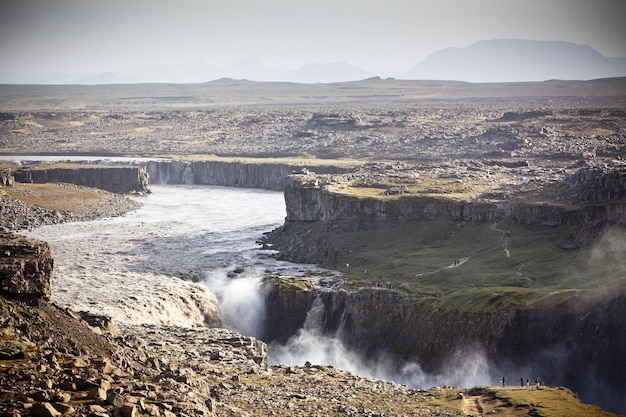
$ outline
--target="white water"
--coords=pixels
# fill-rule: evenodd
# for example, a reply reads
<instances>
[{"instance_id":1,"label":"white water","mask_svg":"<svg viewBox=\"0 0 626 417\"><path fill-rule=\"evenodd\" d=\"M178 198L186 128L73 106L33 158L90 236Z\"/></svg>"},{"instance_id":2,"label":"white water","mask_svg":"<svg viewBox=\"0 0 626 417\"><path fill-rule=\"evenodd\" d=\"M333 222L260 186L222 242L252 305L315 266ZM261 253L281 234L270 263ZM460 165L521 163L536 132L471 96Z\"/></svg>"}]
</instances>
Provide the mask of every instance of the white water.
<instances>
[{"instance_id":1,"label":"white water","mask_svg":"<svg viewBox=\"0 0 626 417\"><path fill-rule=\"evenodd\" d=\"M359 376L398 382L412 387L453 386L460 386L465 387L490 384L489 365L483 352L477 347L469 347L463 352L459 351L449 359L449 363L441 373L435 375L425 374L417 363L399 361L388 354L380 354L372 358L366 359L345 347L341 340L341 327L335 335L324 334L321 330L324 305L318 297L314 303L306 318L303 328L290 338L285 345L273 344L269 345L270 363L283 363L295 365L303 365L305 360L315 364L325 364L349 371Z\"/></svg>"},{"instance_id":2,"label":"white water","mask_svg":"<svg viewBox=\"0 0 626 417\"><path fill-rule=\"evenodd\" d=\"M42 227L25 234L49 242L54 260L53 298L59 303L78 311L84 310L106 314L121 322L167 324L190 326L218 323L219 317L217 299L226 296L222 313L231 315L231 288L223 283L229 282L241 284L245 281L231 279L224 281L227 273L238 267L244 269L245 277L260 277L265 269L285 269L299 267L275 261L265 252L259 251L255 242L262 234L282 224L286 212L282 193L269 191L205 186L158 186L151 186L152 194L133 198L143 203L143 208L120 217L88 222L70 223ZM204 285L183 279L191 277L217 287L214 295ZM255 333L249 323L240 330ZM237 328L237 315L234 315L230 324Z\"/></svg>"},{"instance_id":3,"label":"white water","mask_svg":"<svg viewBox=\"0 0 626 417\"><path fill-rule=\"evenodd\" d=\"M255 241L265 232L281 225L284 221L285 207L282 193L262 190L193 185L165 186L156 185L149 196L133 198L144 204L142 208L125 216L97 221L46 226L24 234L50 242L54 260L53 297L58 303L79 311L83 310L109 315L117 322L167 324L186 326L221 325L222 316L226 325L248 335L257 336L261 333L265 309L261 280L267 270L294 275L316 269L310 266L275 261L267 251L260 251ZM323 306L318 302L309 313L305 326L283 346L272 344L269 350L271 363L302 365L306 361L316 364L330 365L364 376L400 382L413 386L454 385L469 386L489 383L488 366L479 351L461 353L450 361L450 369L441 375L426 376L416 364L402 363L382 355L374 359L366 360L345 348L339 335L322 334L320 319Z\"/></svg>"}]
</instances>

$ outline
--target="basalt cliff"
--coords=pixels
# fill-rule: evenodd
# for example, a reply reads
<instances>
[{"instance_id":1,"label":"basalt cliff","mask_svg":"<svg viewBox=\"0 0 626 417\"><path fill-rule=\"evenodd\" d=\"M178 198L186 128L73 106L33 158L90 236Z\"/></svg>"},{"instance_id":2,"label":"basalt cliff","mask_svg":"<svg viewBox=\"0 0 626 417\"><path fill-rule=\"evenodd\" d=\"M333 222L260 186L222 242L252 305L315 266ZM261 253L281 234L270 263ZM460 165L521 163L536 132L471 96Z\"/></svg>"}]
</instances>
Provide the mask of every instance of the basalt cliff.
<instances>
[{"instance_id":1,"label":"basalt cliff","mask_svg":"<svg viewBox=\"0 0 626 417\"><path fill-rule=\"evenodd\" d=\"M427 169L418 166L378 167L368 166L356 173L337 175L319 175L299 174L289 176L285 187L286 216L284 225L270 234L269 240L282 258L297 262L314 263L329 267L337 266L338 256L328 244L328 234L395 227L445 218L458 224L496 222L506 219L530 228L541 227L574 226L580 231L590 231L612 225L626 226L626 166L619 162L615 166L603 168L592 166L578 169L556 181L551 179L552 191L546 191L543 185L529 198L523 184L502 187L497 184L489 191L481 194L468 191L464 188L462 193L444 190L451 182L466 184L471 191L472 171L457 167L445 169L439 185L430 185L411 192L411 184L427 183L418 176ZM399 178L398 185L371 184L380 170L379 174ZM502 176L508 170L501 168ZM430 177L427 184L433 183Z\"/></svg>"},{"instance_id":2,"label":"basalt cliff","mask_svg":"<svg viewBox=\"0 0 626 417\"><path fill-rule=\"evenodd\" d=\"M13 174L15 181L23 183L66 183L96 188L116 193L143 193L148 192L148 176L146 168L141 166L100 165L83 164L40 164L32 166L25 166L18 169Z\"/></svg>"},{"instance_id":3,"label":"basalt cliff","mask_svg":"<svg viewBox=\"0 0 626 417\"><path fill-rule=\"evenodd\" d=\"M318 286L305 287L277 285L269 294L265 340L285 342L302 327L313 304L322 302L320 324L326 334L336 335L340 340L372 361L392 357L399 367L411 362L418 364L423 371L434 375L447 373L465 360L474 360L478 354L494 374L508 375L512 379L528 374L575 390L584 400L618 410L625 410L626 404L620 398L620 388L626 385L626 362L622 359L626 348L626 326L621 318L626 312L626 292L619 278L624 274L623 258L611 258L612 269L597 281L600 287L593 290L541 288L542 275L525 276L526 263L517 260L518 290L502 284L469 284L481 280L477 275L488 275L495 266L478 267L483 249L472 252L472 256L454 261L439 271L407 277L403 283L362 270L354 263L368 261L358 248L374 245L362 239L391 239L387 245L401 245L408 230L431 230L429 225L450 224L452 228L442 231L427 250L446 250L447 241L460 242L463 229L498 231L499 224L506 224L519 235L568 232L555 253L584 253L603 229L615 229L621 245L626 224L626 169L618 164L611 167L585 167L573 171L552 184L550 190L526 192L525 185L481 193L469 193L467 198L445 191L449 178L439 183L418 176L409 166L393 168L394 185L381 186L379 178L374 196L371 189L373 171L337 176L291 175L285 193L287 216L284 225L267 236L266 243L278 252L278 257L298 262L308 262L342 270L353 278L332 290ZM515 250L505 230L501 230L494 250L505 251L507 262L512 262L508 252ZM457 167L453 179L469 182L471 170L464 173ZM451 273L471 264L464 277L459 279ZM426 190L411 188L411 183L428 183ZM336 243L348 236L358 236L343 245ZM391 265L395 260L387 258L381 261ZM394 237L382 233L393 229ZM417 237L411 251L421 243ZM455 279L465 284L449 285ZM366 256L376 256L373 250Z\"/></svg>"}]
</instances>

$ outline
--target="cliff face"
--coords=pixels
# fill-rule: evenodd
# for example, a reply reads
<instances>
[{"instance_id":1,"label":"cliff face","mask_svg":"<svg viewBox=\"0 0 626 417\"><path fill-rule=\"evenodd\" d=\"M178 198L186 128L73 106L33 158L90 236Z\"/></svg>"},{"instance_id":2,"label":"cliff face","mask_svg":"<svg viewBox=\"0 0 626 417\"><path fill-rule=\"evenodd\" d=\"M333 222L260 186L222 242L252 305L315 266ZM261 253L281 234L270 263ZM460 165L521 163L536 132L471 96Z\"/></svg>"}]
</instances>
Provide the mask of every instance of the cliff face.
<instances>
[{"instance_id":1,"label":"cliff face","mask_svg":"<svg viewBox=\"0 0 626 417\"><path fill-rule=\"evenodd\" d=\"M66 167L60 167L40 165L40 166L22 168L15 172L15 181L25 183L37 183L60 182L96 188L116 193L121 193L138 192L142 193L148 191L148 175L145 167L133 166L95 166L85 165Z\"/></svg>"},{"instance_id":2,"label":"cliff face","mask_svg":"<svg viewBox=\"0 0 626 417\"><path fill-rule=\"evenodd\" d=\"M516 308L499 299L500 295L493 294L487 306L476 311L440 307L437 299L385 289L362 290L356 291L312 291L307 294L290 295L272 294L268 317L278 318L283 314L302 324L315 297L321 299L324 305L323 332L337 336L352 349L373 360L381 354L394 356L399 362L408 361L417 362L425 372L433 374L444 372L454 358L478 351L488 358L491 372L501 373L518 381L520 376L545 379L549 384L567 386L580 394L581 398L614 409L626 409L626 402L618 400L620 387L626 386L626 363L622 357L626 347L626 324L622 318L626 312L626 294L623 290L607 291L603 299L583 302L577 297L561 294L565 299L553 299L533 308ZM320 185L320 181L299 175L290 176L285 193L287 213L285 224L269 235L269 240L284 259L330 266L338 264L336 251L351 248L333 248L330 243L332 237L345 232L387 228L445 218L458 222L492 222L506 219L531 228L570 226L579 231L582 239L605 226L626 226L625 179L623 171L601 171L582 169L559 185L564 194L560 202L527 202L520 199L463 201L415 195L402 195L395 198L357 197L341 191L338 184L330 182ZM274 330L269 339L284 340L289 335L279 334ZM295 323L285 323L285 329L293 329ZM302 303L299 310L294 304L296 297Z\"/></svg>"},{"instance_id":3,"label":"cliff face","mask_svg":"<svg viewBox=\"0 0 626 417\"><path fill-rule=\"evenodd\" d=\"M270 189L275 190L283 190L287 183L287 176L296 171L300 171L304 169L311 169L319 173L341 173L347 170L343 168L329 165L325 165L305 168L301 165L294 165L278 163L257 163L214 161L148 161L147 168L152 183L163 184L198 184Z\"/></svg>"},{"instance_id":4,"label":"cliff face","mask_svg":"<svg viewBox=\"0 0 626 417\"><path fill-rule=\"evenodd\" d=\"M394 357L399 364L409 361L419 364L423 371L433 374L445 372L455 357L468 356L479 351L487 359L492 373L503 375L515 381L521 376L541 379L551 385L563 385L579 393L584 400L615 409L623 409L626 405L619 395L620 387L626 386L626 363L623 359L623 353L626 349L626 323L622 318L626 312L626 293L613 294L595 304L583 306L575 297L555 308L526 310L511 308L497 307L490 311L471 312L438 308L430 299L413 299L393 290L375 289L352 292L342 291L284 291L275 287L268 301L268 323L272 328L266 334L266 341L278 340L284 343L298 323L301 327L307 312L315 298L321 298L324 304L323 333L337 336L351 349L373 360L382 355Z\"/></svg>"},{"instance_id":5,"label":"cliff face","mask_svg":"<svg viewBox=\"0 0 626 417\"><path fill-rule=\"evenodd\" d=\"M287 213L286 222L349 222L356 226L369 227L387 223L400 224L412 221L434 220L440 216L446 216L455 220L466 221L491 221L504 215L503 209L495 205L473 202L467 203L450 201L446 203L440 199L425 197L412 197L408 196L393 200L386 200L375 198L358 198L334 193L331 187L327 186L316 187L302 186L297 182L292 181L285 191L285 197Z\"/></svg>"},{"instance_id":6,"label":"cliff face","mask_svg":"<svg viewBox=\"0 0 626 417\"><path fill-rule=\"evenodd\" d=\"M265 322L263 326L262 339L269 341L277 341L281 343L285 343L289 337L295 334L298 330L302 328L316 295L315 291L310 288L304 289L291 286L278 286L271 284L265 284L269 286L269 291L267 291L265 301L266 307Z\"/></svg>"},{"instance_id":7,"label":"cliff face","mask_svg":"<svg viewBox=\"0 0 626 417\"><path fill-rule=\"evenodd\" d=\"M8 187L12 186L14 182L14 178L9 169L0 169L0 186L3 186Z\"/></svg>"}]
</instances>

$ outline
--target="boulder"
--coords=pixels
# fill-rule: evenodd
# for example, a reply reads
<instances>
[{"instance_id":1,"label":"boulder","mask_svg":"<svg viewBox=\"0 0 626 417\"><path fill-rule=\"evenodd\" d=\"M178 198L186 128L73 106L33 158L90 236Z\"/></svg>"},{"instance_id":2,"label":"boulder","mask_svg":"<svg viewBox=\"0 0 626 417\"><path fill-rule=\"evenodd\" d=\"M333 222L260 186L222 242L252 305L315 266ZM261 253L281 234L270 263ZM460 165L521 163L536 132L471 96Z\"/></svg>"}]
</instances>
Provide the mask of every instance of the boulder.
<instances>
[{"instance_id":1,"label":"boulder","mask_svg":"<svg viewBox=\"0 0 626 417\"><path fill-rule=\"evenodd\" d=\"M40 403L35 403L31 409L31 416L36 417L60 417L62 414L54 408L53 404L46 402Z\"/></svg>"},{"instance_id":2,"label":"boulder","mask_svg":"<svg viewBox=\"0 0 626 417\"><path fill-rule=\"evenodd\" d=\"M11 171L7 169L1 169L0 172L0 186L11 187L14 182L14 178L12 174L11 176Z\"/></svg>"}]
</instances>

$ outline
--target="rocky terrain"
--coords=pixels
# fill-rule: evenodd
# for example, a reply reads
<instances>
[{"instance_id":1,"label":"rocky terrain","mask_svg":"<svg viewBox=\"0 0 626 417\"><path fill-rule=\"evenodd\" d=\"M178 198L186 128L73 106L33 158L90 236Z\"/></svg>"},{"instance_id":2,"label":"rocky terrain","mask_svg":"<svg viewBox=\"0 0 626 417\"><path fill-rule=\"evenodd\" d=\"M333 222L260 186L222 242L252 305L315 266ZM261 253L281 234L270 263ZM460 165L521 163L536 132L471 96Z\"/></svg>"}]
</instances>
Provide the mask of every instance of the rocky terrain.
<instances>
[{"instance_id":1,"label":"rocky terrain","mask_svg":"<svg viewBox=\"0 0 626 417\"><path fill-rule=\"evenodd\" d=\"M607 100L603 103L582 103L564 100L536 102L523 101L477 102L467 104L420 102L410 104L372 105L361 104L347 108L335 107L228 107L190 110L164 109L149 111L93 111L17 112L5 113L0 125L0 152L18 154L31 153L33 149L42 154L143 155L173 155L215 154L236 157L251 156L266 156L368 159L438 161L444 154L446 159L491 159L509 161L530 161L537 164L550 160L553 165L569 165L578 160L596 157L622 156L622 139L625 115L618 101Z\"/></svg>"},{"instance_id":2,"label":"rocky terrain","mask_svg":"<svg viewBox=\"0 0 626 417\"><path fill-rule=\"evenodd\" d=\"M148 185L148 175L145 166L130 166L86 164L42 164L38 165L23 166L12 172L16 182L23 183L66 183L98 189L120 194L129 193L143 194L149 192Z\"/></svg>"}]
</instances>

